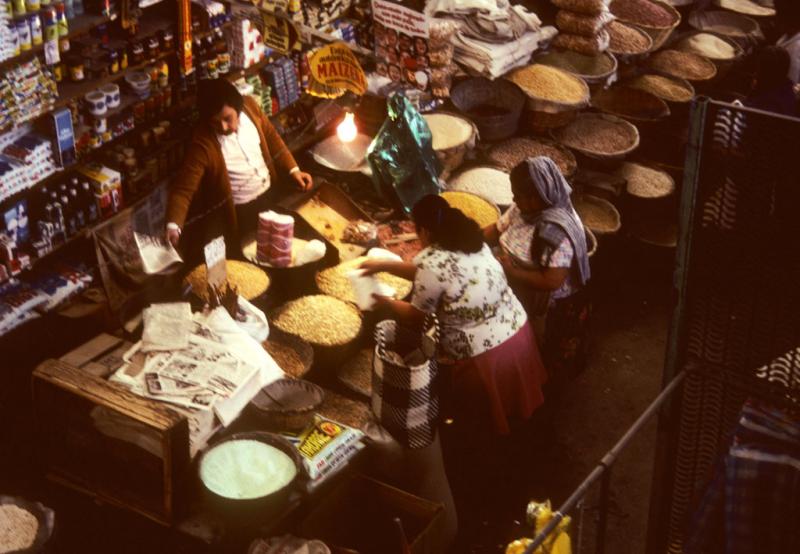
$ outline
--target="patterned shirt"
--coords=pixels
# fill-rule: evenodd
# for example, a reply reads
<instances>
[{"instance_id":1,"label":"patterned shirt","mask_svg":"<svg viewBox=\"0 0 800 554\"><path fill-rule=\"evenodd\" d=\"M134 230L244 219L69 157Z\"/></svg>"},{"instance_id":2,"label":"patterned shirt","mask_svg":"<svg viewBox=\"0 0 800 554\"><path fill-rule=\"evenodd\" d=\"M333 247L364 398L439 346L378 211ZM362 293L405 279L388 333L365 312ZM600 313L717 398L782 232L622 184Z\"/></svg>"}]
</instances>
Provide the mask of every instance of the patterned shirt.
<instances>
[{"instance_id":1,"label":"patterned shirt","mask_svg":"<svg viewBox=\"0 0 800 554\"><path fill-rule=\"evenodd\" d=\"M461 360L476 356L501 344L514 335L527 322L527 316L522 305L509 287L502 267L492 254L490 248L485 243L479 252L472 254L444 250L434 246L423 249L414 259L417 270L411 304L423 311L436 313L441 326L440 341L444 355L456 360Z\"/></svg>"},{"instance_id":2,"label":"patterned shirt","mask_svg":"<svg viewBox=\"0 0 800 554\"><path fill-rule=\"evenodd\" d=\"M560 287L551 293L551 301L570 296L579 290L579 278L576 274L577 268L574 262L574 249L569 238L565 238L554 251L543 253L539 259L533 260L532 245L536 238L536 231L534 225L525 221L519 209L515 203L502 215L497 224L498 230L501 234L499 242L503 250L521 267L529 269L550 268L570 268L569 274Z\"/></svg>"}]
</instances>

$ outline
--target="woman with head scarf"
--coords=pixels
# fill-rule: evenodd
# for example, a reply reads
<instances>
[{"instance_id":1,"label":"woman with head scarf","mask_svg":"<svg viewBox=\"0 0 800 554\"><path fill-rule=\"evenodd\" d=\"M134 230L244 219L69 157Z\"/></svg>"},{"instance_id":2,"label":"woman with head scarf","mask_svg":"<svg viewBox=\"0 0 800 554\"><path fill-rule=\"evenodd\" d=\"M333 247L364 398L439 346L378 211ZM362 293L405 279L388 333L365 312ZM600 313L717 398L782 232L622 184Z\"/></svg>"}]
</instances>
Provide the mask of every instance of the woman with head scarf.
<instances>
[{"instance_id":1,"label":"woman with head scarf","mask_svg":"<svg viewBox=\"0 0 800 554\"><path fill-rule=\"evenodd\" d=\"M495 226L485 229L485 235L490 243L499 243L502 253L499 258L509 280L523 301L531 317L547 310L543 353L546 368L556 387L566 379L574 376L584 368L586 360L586 330L590 307L586 286L590 277L586 237L583 225L570 200L571 189L556 164L548 157L527 158L510 172L514 202Z\"/></svg>"}]
</instances>

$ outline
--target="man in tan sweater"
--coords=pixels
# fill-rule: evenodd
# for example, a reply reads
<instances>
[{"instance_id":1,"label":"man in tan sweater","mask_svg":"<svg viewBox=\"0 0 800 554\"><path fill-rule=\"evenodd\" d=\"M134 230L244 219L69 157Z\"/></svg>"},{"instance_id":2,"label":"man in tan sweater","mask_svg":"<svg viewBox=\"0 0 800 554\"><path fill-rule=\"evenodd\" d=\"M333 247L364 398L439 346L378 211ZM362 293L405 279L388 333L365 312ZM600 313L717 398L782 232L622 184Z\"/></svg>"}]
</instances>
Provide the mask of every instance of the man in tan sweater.
<instances>
[{"instance_id":1,"label":"man in tan sweater","mask_svg":"<svg viewBox=\"0 0 800 554\"><path fill-rule=\"evenodd\" d=\"M224 233L229 257L240 257L242 234L255 228L258 213L267 209L280 178L289 178L301 191L312 187L312 177L299 169L292 155L275 129L256 102L250 97L243 98L234 85L223 78L214 80L202 81L198 89L198 105L200 119L187 150L183 164L170 189L166 215L166 236L175 246L179 243L191 206L193 216L188 218L190 225L202 228L204 241Z\"/></svg>"}]
</instances>

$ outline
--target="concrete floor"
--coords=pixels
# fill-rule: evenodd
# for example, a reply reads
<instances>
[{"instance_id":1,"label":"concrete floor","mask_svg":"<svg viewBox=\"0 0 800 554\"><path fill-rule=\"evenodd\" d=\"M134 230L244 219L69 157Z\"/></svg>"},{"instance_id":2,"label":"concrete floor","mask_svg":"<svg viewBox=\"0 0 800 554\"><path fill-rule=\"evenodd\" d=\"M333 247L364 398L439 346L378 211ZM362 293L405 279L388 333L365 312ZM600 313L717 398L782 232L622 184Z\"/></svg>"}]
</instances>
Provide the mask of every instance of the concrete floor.
<instances>
[{"instance_id":1,"label":"concrete floor","mask_svg":"<svg viewBox=\"0 0 800 554\"><path fill-rule=\"evenodd\" d=\"M550 500L555 507L564 502L657 395L660 389L671 308L670 295L674 251L644 246L622 236L603 240L592 264L595 290L593 319L590 333L592 347L588 367L568 388L555 412L555 436L541 437L543 426L534 425L531 450L526 456L528 468L522 472L527 475L526 494L515 494L516 498L487 498L495 507L461 519L461 530L470 537L457 551L476 553L502 553L509 539L530 534L517 522L524 521L524 499ZM655 437L654 419L636 438L620 458L613 470L606 552L639 554L645 551ZM572 525L573 550L576 554L594 552L599 485L595 485L587 497L582 517L576 513Z\"/></svg>"}]
</instances>

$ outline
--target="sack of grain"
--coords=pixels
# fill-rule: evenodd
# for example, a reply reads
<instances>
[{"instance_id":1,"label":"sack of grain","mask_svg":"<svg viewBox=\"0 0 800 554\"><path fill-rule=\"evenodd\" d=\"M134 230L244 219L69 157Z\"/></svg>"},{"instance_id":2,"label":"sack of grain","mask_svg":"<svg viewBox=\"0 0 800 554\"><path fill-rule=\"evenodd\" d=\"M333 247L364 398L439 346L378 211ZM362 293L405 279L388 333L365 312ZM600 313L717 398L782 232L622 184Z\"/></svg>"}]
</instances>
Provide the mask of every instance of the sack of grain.
<instances>
[{"instance_id":1,"label":"sack of grain","mask_svg":"<svg viewBox=\"0 0 800 554\"><path fill-rule=\"evenodd\" d=\"M440 194L448 203L452 207L458 209L468 217L476 221L481 228L483 228L496 223L500 216L500 210L491 202L472 193L450 191L446 191Z\"/></svg>"},{"instance_id":2,"label":"sack of grain","mask_svg":"<svg viewBox=\"0 0 800 554\"><path fill-rule=\"evenodd\" d=\"M609 23L615 19L606 7L600 13L591 15L583 14L566 10L559 10L556 15L556 26L561 32L566 33L592 37L596 35Z\"/></svg>"},{"instance_id":3,"label":"sack of grain","mask_svg":"<svg viewBox=\"0 0 800 554\"><path fill-rule=\"evenodd\" d=\"M316 284L322 293L351 303L358 304L357 293L349 276L352 272L357 271L361 264L369 258L360 257L320 271L316 277ZM397 299L405 298L411 292L412 282L382 271L376 275L377 282L384 286L392 289L391 296Z\"/></svg>"},{"instance_id":4,"label":"sack of grain","mask_svg":"<svg viewBox=\"0 0 800 554\"><path fill-rule=\"evenodd\" d=\"M607 201L597 197L589 195L576 195L573 199L573 204L575 209L584 225L597 235L614 234L621 228L621 217L614 205Z\"/></svg>"},{"instance_id":5,"label":"sack of grain","mask_svg":"<svg viewBox=\"0 0 800 554\"><path fill-rule=\"evenodd\" d=\"M776 10L772 7L761 5L765 2L758 3L751 0L714 0L714 4L721 8L747 16L758 17L772 17L776 15Z\"/></svg>"},{"instance_id":6,"label":"sack of grain","mask_svg":"<svg viewBox=\"0 0 800 554\"><path fill-rule=\"evenodd\" d=\"M554 49L534 56L534 62L559 68L569 72L579 77L591 85L598 84L604 84L613 79L616 74L618 65L615 57L608 52L590 56L569 50L558 50Z\"/></svg>"},{"instance_id":7,"label":"sack of grain","mask_svg":"<svg viewBox=\"0 0 800 554\"><path fill-rule=\"evenodd\" d=\"M671 176L664 171L635 163L626 162L617 170L617 175L626 180L626 190L629 195L639 198L648 199L664 198L674 193L675 189L675 183Z\"/></svg>"},{"instance_id":8,"label":"sack of grain","mask_svg":"<svg viewBox=\"0 0 800 554\"><path fill-rule=\"evenodd\" d=\"M583 14L594 15L599 14L608 8L610 0L552 0L552 3L557 7L563 10L567 10Z\"/></svg>"},{"instance_id":9,"label":"sack of grain","mask_svg":"<svg viewBox=\"0 0 800 554\"><path fill-rule=\"evenodd\" d=\"M573 51L590 56L599 54L607 50L610 42L610 36L606 30L602 30L597 34L590 37L573 34L559 33L552 42L553 46Z\"/></svg>"},{"instance_id":10,"label":"sack of grain","mask_svg":"<svg viewBox=\"0 0 800 554\"><path fill-rule=\"evenodd\" d=\"M644 90L625 86L613 86L607 89L597 92L592 99L593 106L604 112L639 121L654 121L669 116L670 110L664 100Z\"/></svg>"},{"instance_id":11,"label":"sack of grain","mask_svg":"<svg viewBox=\"0 0 800 554\"><path fill-rule=\"evenodd\" d=\"M681 15L676 8L667 2L660 0L613 0L610 6L611 13L623 22L635 25L649 34L653 41L652 49L655 50L663 46L681 21Z\"/></svg>"},{"instance_id":12,"label":"sack of grain","mask_svg":"<svg viewBox=\"0 0 800 554\"><path fill-rule=\"evenodd\" d=\"M728 61L733 60L741 56L743 52L740 47L730 40L711 33L699 32L691 35L679 41L674 47L678 50L689 52L705 57L714 61Z\"/></svg>"},{"instance_id":13,"label":"sack of grain","mask_svg":"<svg viewBox=\"0 0 800 554\"><path fill-rule=\"evenodd\" d=\"M327 295L311 295L298 298L285 304L274 311L270 319L273 326L282 331L296 336L315 346L341 346L352 342L359 336L362 324L362 316L356 307L349 303Z\"/></svg>"}]
</instances>

